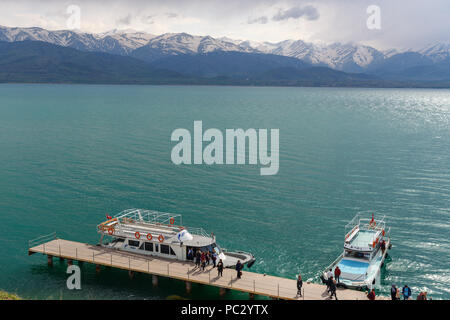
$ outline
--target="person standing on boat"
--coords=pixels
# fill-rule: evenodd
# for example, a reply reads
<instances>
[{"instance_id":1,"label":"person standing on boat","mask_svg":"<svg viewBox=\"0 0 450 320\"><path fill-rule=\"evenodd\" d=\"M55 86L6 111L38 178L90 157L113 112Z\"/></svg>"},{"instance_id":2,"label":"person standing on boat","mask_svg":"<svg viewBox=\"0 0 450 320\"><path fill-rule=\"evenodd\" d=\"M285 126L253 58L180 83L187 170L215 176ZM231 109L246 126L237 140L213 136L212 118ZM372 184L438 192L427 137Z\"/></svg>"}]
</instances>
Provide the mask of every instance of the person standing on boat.
<instances>
[{"instance_id":1,"label":"person standing on boat","mask_svg":"<svg viewBox=\"0 0 450 320\"><path fill-rule=\"evenodd\" d=\"M237 277L238 278L240 279L242 274L241 270L243 267L243 266L240 261L239 259L236 265Z\"/></svg>"},{"instance_id":2,"label":"person standing on boat","mask_svg":"<svg viewBox=\"0 0 450 320\"><path fill-rule=\"evenodd\" d=\"M382 253L383 255L386 249L386 245L385 240L382 240L380 244L380 247L382 251Z\"/></svg>"},{"instance_id":3,"label":"person standing on boat","mask_svg":"<svg viewBox=\"0 0 450 320\"><path fill-rule=\"evenodd\" d=\"M188 251L187 257L188 255L188 260L193 260L193 251L191 247Z\"/></svg>"},{"instance_id":4,"label":"person standing on boat","mask_svg":"<svg viewBox=\"0 0 450 320\"><path fill-rule=\"evenodd\" d=\"M402 290L402 295L403 293L404 300L408 300L409 298L412 294L411 289L407 286L409 285L405 285Z\"/></svg>"},{"instance_id":5,"label":"person standing on boat","mask_svg":"<svg viewBox=\"0 0 450 320\"><path fill-rule=\"evenodd\" d=\"M301 298L302 294L301 291L303 283L301 275L299 273L297 280L297 296L300 296Z\"/></svg>"},{"instance_id":6,"label":"person standing on boat","mask_svg":"<svg viewBox=\"0 0 450 320\"><path fill-rule=\"evenodd\" d=\"M337 265L334 271L335 278L338 284L340 282L340 278L341 272L340 268Z\"/></svg>"},{"instance_id":7,"label":"person standing on boat","mask_svg":"<svg viewBox=\"0 0 450 320\"><path fill-rule=\"evenodd\" d=\"M223 259L220 259L217 265L218 275L218 276L222 277L223 276L223 272L224 266L222 260Z\"/></svg>"},{"instance_id":8,"label":"person standing on boat","mask_svg":"<svg viewBox=\"0 0 450 320\"><path fill-rule=\"evenodd\" d=\"M333 297L334 294L335 299L338 300L336 295L336 291L337 285L336 287L336 282L333 278L333 276L332 275L329 279L329 283L330 299Z\"/></svg>"}]
</instances>

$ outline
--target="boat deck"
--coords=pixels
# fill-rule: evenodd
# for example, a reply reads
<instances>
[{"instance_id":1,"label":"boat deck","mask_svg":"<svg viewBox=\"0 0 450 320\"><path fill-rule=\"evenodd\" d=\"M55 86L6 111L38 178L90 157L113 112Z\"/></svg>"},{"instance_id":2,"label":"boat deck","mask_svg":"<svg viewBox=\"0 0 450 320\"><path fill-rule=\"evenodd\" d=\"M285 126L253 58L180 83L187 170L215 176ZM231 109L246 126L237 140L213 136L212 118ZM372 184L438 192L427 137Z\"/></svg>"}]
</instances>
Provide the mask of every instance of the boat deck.
<instances>
[{"instance_id":1,"label":"boat deck","mask_svg":"<svg viewBox=\"0 0 450 320\"><path fill-rule=\"evenodd\" d=\"M376 233L376 231L370 230L359 230L356 235L352 240L350 243L354 246L359 247L367 247L372 245L373 238Z\"/></svg>"},{"instance_id":2,"label":"boat deck","mask_svg":"<svg viewBox=\"0 0 450 320\"><path fill-rule=\"evenodd\" d=\"M204 272L200 270L191 262L166 259L159 257L146 256L88 244L60 239L55 239L29 248L29 254L40 253L50 256L79 261L131 271L176 279L188 282L197 283L223 288L280 299L293 300L329 300L325 285L304 282L303 289L303 297L297 298L296 280L256 273L248 271L243 271L242 279L237 279L235 270L225 269L222 277L218 277L216 269L209 265ZM339 300L367 300L365 293L354 290L338 288L337 295Z\"/></svg>"}]
</instances>

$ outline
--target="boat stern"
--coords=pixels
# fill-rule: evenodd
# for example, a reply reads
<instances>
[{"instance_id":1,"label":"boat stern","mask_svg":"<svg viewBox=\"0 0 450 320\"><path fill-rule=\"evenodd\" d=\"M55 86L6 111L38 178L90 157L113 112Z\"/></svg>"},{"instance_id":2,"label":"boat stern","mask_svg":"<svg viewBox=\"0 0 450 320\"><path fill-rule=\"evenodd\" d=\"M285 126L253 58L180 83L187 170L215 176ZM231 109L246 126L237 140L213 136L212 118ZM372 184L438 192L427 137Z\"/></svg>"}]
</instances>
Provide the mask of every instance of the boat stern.
<instances>
[{"instance_id":1,"label":"boat stern","mask_svg":"<svg viewBox=\"0 0 450 320\"><path fill-rule=\"evenodd\" d=\"M225 259L223 259L224 266L227 268L234 268L236 265L239 260L243 265L247 265L249 269L254 263L256 259L255 258L251 253L249 253L241 251L236 251L238 252L223 252Z\"/></svg>"}]
</instances>

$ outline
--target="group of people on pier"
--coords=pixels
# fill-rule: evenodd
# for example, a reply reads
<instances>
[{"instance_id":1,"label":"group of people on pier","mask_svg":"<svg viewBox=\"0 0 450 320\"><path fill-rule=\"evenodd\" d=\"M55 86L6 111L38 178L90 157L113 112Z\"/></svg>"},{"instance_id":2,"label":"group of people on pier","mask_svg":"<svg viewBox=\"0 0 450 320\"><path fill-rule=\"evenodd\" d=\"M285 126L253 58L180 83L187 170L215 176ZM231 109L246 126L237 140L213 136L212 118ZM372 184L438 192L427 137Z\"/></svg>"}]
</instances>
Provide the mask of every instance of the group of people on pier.
<instances>
[{"instance_id":1,"label":"group of people on pier","mask_svg":"<svg viewBox=\"0 0 450 320\"><path fill-rule=\"evenodd\" d=\"M206 269L206 266L212 264L215 269L217 266L218 276L223 276L224 265L222 259L219 259L218 264L217 262L218 256L216 252L214 251L202 251L198 248L194 256L194 252L192 248L191 247L188 251L188 259L190 260L194 260L195 262L195 266L203 271Z\"/></svg>"}]
</instances>

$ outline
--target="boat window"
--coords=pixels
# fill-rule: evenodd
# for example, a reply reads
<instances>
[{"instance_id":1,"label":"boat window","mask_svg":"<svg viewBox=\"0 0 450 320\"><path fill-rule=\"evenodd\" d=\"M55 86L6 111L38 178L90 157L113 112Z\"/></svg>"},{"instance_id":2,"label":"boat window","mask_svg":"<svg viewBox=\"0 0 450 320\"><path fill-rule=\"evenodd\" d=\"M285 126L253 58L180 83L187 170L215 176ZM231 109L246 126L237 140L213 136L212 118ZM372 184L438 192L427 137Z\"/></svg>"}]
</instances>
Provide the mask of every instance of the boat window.
<instances>
[{"instance_id":1,"label":"boat window","mask_svg":"<svg viewBox=\"0 0 450 320\"><path fill-rule=\"evenodd\" d=\"M167 245L161 244L161 250L160 252L164 254L169 254L169 246Z\"/></svg>"},{"instance_id":2,"label":"boat window","mask_svg":"<svg viewBox=\"0 0 450 320\"><path fill-rule=\"evenodd\" d=\"M159 245L157 244L155 244L155 252L159 252Z\"/></svg>"},{"instance_id":3,"label":"boat window","mask_svg":"<svg viewBox=\"0 0 450 320\"><path fill-rule=\"evenodd\" d=\"M203 252L207 252L211 251L212 253L213 249L214 249L218 255L221 251L220 252L220 247L215 243L213 243L213 244L201 247L200 248L201 251Z\"/></svg>"},{"instance_id":4,"label":"boat window","mask_svg":"<svg viewBox=\"0 0 450 320\"><path fill-rule=\"evenodd\" d=\"M368 260L370 259L370 253L365 253L357 251L347 250L345 250L345 257L349 257L354 258Z\"/></svg>"},{"instance_id":5,"label":"boat window","mask_svg":"<svg viewBox=\"0 0 450 320\"><path fill-rule=\"evenodd\" d=\"M153 243L145 242L145 250L148 251L153 251Z\"/></svg>"},{"instance_id":6,"label":"boat window","mask_svg":"<svg viewBox=\"0 0 450 320\"><path fill-rule=\"evenodd\" d=\"M172 255L176 255L171 246L170 248L170 254Z\"/></svg>"},{"instance_id":7,"label":"boat window","mask_svg":"<svg viewBox=\"0 0 450 320\"><path fill-rule=\"evenodd\" d=\"M139 241L133 240L129 240L128 243L129 245L135 247L139 247Z\"/></svg>"}]
</instances>

